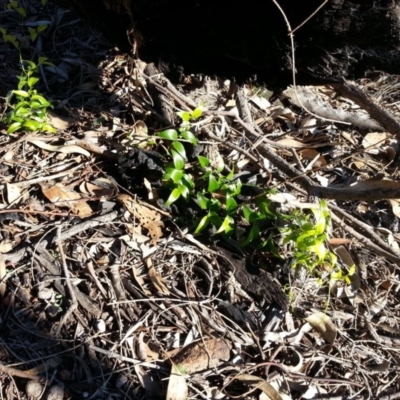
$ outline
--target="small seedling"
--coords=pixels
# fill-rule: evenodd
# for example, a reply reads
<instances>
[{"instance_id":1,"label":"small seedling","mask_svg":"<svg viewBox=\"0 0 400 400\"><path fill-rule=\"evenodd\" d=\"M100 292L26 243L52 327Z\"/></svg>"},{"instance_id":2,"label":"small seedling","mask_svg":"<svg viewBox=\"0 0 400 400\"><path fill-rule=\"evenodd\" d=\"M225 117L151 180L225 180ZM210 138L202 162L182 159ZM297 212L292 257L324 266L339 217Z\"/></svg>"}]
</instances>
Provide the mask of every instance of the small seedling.
<instances>
[{"instance_id":1,"label":"small seedling","mask_svg":"<svg viewBox=\"0 0 400 400\"><path fill-rule=\"evenodd\" d=\"M44 64L51 65L45 57L40 57L37 65L30 60L21 61L22 67L22 73L18 78L17 90L13 90L7 95L6 100L5 116L1 119L8 125L7 133L11 133L23 130L29 131L50 132L54 133L57 131L47 121L47 110L52 107L51 103L42 95L38 93L35 87L39 80L37 73L39 67Z\"/></svg>"}]
</instances>

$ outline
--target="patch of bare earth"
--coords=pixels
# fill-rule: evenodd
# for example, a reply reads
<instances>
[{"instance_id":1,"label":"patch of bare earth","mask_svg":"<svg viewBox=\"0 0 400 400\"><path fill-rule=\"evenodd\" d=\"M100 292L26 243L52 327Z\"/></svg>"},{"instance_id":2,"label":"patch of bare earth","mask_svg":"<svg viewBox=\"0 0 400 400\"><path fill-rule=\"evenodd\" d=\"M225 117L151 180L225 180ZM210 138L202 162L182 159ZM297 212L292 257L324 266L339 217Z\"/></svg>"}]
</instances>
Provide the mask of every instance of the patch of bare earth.
<instances>
[{"instance_id":1,"label":"patch of bare earth","mask_svg":"<svg viewBox=\"0 0 400 400\"><path fill-rule=\"evenodd\" d=\"M51 119L58 134L6 133L6 127L1 125L0 148L0 287L1 305L0 338L0 391L2 398L168 399L394 399L400 397L399 376L400 329L399 322L399 210L400 188L398 172L398 77L377 73L355 84L337 82L335 86L299 88L269 97L264 88L248 85L241 88L214 78L192 76L176 85L111 47L68 11L31 1L26 5L29 22L48 21L49 29L34 44L26 39L21 56L29 60L43 54L55 65L42 67L40 91L55 105ZM175 112L194 108L203 102L205 115L192 126L200 142L198 151L216 163L218 153L237 175L264 190L277 188L288 196L274 197L277 209L293 210L320 197L327 198L334 222L330 242L342 269L357 266L350 283L341 281L322 286L315 277L290 269L293 248L281 246L279 260L266 250L240 253L234 240L224 244L214 232L193 236L199 215L194 204L168 208L162 203L169 195L158 186L166 154L162 144L141 148L157 131L180 124ZM19 54L11 45L0 41L2 96L15 87L19 70ZM19 16L2 2L1 25L19 36Z\"/></svg>"}]
</instances>

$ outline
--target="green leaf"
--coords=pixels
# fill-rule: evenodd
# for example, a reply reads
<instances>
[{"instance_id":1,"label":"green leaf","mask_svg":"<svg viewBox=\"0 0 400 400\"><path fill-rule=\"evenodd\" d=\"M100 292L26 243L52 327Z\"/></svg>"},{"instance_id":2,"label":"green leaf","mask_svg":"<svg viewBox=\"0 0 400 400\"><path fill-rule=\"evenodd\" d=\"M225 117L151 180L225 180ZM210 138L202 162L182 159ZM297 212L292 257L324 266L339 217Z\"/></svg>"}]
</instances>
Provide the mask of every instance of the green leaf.
<instances>
[{"instance_id":1,"label":"green leaf","mask_svg":"<svg viewBox=\"0 0 400 400\"><path fill-rule=\"evenodd\" d=\"M169 175L169 179L170 179L176 184L178 184L181 180L183 176L184 172L183 170L173 169Z\"/></svg>"},{"instance_id":2,"label":"green leaf","mask_svg":"<svg viewBox=\"0 0 400 400\"><path fill-rule=\"evenodd\" d=\"M227 213L231 213L236 211L237 209L237 203L233 197L227 196L226 201L226 209Z\"/></svg>"},{"instance_id":3,"label":"green leaf","mask_svg":"<svg viewBox=\"0 0 400 400\"><path fill-rule=\"evenodd\" d=\"M209 159L203 156L197 156L199 162L201 167L201 168L205 169L204 168L208 167L208 166L210 163Z\"/></svg>"},{"instance_id":4,"label":"green leaf","mask_svg":"<svg viewBox=\"0 0 400 400\"><path fill-rule=\"evenodd\" d=\"M208 188L208 192L214 192L219 189L220 186L218 182L214 176L212 175L210 175L209 178Z\"/></svg>"},{"instance_id":5,"label":"green leaf","mask_svg":"<svg viewBox=\"0 0 400 400\"><path fill-rule=\"evenodd\" d=\"M180 198L181 193L176 187L171 193L168 199L165 204L167 205L165 206L169 206L174 202Z\"/></svg>"},{"instance_id":6,"label":"green leaf","mask_svg":"<svg viewBox=\"0 0 400 400\"><path fill-rule=\"evenodd\" d=\"M201 116L203 112L203 106L198 106L200 107L195 108L192 112L191 114L192 118L196 120L201 117Z\"/></svg>"},{"instance_id":7,"label":"green leaf","mask_svg":"<svg viewBox=\"0 0 400 400\"><path fill-rule=\"evenodd\" d=\"M256 212L255 212L246 205L243 205L243 215L247 222L251 223L257 220L258 216Z\"/></svg>"},{"instance_id":8,"label":"green leaf","mask_svg":"<svg viewBox=\"0 0 400 400\"><path fill-rule=\"evenodd\" d=\"M217 233L220 233L225 232L226 234L232 231L233 230L234 220L232 217L228 216L226 216L223 222L220 227L217 231Z\"/></svg>"},{"instance_id":9,"label":"green leaf","mask_svg":"<svg viewBox=\"0 0 400 400\"><path fill-rule=\"evenodd\" d=\"M22 124L19 122L13 122L15 123L11 124L7 130L8 135L9 134L15 132L21 128Z\"/></svg>"},{"instance_id":10,"label":"green leaf","mask_svg":"<svg viewBox=\"0 0 400 400\"><path fill-rule=\"evenodd\" d=\"M39 78L33 76L29 78L27 83L30 88L34 87L35 85L39 80ZM44 99L41 95L40 97L42 97L44 101Z\"/></svg>"},{"instance_id":11,"label":"green leaf","mask_svg":"<svg viewBox=\"0 0 400 400\"><path fill-rule=\"evenodd\" d=\"M1 28L0 26L0 32L1 32L3 36L7 34L7 30L5 28Z\"/></svg>"},{"instance_id":12,"label":"green leaf","mask_svg":"<svg viewBox=\"0 0 400 400\"><path fill-rule=\"evenodd\" d=\"M25 18L26 16L26 12L24 8L20 7L19 8L18 6L17 11L21 16Z\"/></svg>"},{"instance_id":13,"label":"green leaf","mask_svg":"<svg viewBox=\"0 0 400 400\"><path fill-rule=\"evenodd\" d=\"M254 224L251 228L249 233L246 239L241 244L242 247L246 246L251 243L255 240L258 239L260 230L259 229L258 225Z\"/></svg>"},{"instance_id":14,"label":"green leaf","mask_svg":"<svg viewBox=\"0 0 400 400\"><path fill-rule=\"evenodd\" d=\"M24 107L19 107L18 109L14 110L14 115L22 118L31 116L30 115L30 110Z\"/></svg>"},{"instance_id":15,"label":"green leaf","mask_svg":"<svg viewBox=\"0 0 400 400\"><path fill-rule=\"evenodd\" d=\"M43 131L51 133L55 133L57 132L55 128L50 124L48 123L44 123L41 128L41 131Z\"/></svg>"},{"instance_id":16,"label":"green leaf","mask_svg":"<svg viewBox=\"0 0 400 400\"><path fill-rule=\"evenodd\" d=\"M31 27L28 27L28 29L32 42L34 42L38 36L38 34L37 30Z\"/></svg>"},{"instance_id":17,"label":"green leaf","mask_svg":"<svg viewBox=\"0 0 400 400\"><path fill-rule=\"evenodd\" d=\"M179 184L178 189L182 196L186 199L188 198L190 193L188 188L186 188L188 187L184 185L180 185Z\"/></svg>"},{"instance_id":18,"label":"green leaf","mask_svg":"<svg viewBox=\"0 0 400 400\"><path fill-rule=\"evenodd\" d=\"M197 145L197 140L195 136L191 131L186 131L186 130L181 132L181 136L186 140L188 141L195 146Z\"/></svg>"},{"instance_id":19,"label":"green leaf","mask_svg":"<svg viewBox=\"0 0 400 400\"><path fill-rule=\"evenodd\" d=\"M158 133L158 135L159 137L166 140L177 140L178 138L178 133L176 130L172 129L168 129L166 130Z\"/></svg>"},{"instance_id":20,"label":"green leaf","mask_svg":"<svg viewBox=\"0 0 400 400\"><path fill-rule=\"evenodd\" d=\"M200 232L209 225L210 222L209 215L207 215L203 217L199 223L195 231L195 233L199 233Z\"/></svg>"},{"instance_id":21,"label":"green leaf","mask_svg":"<svg viewBox=\"0 0 400 400\"><path fill-rule=\"evenodd\" d=\"M177 170L182 170L184 167L184 160L181 156L180 154L173 150L171 150L171 154L173 158L173 161L174 165Z\"/></svg>"},{"instance_id":22,"label":"green leaf","mask_svg":"<svg viewBox=\"0 0 400 400\"><path fill-rule=\"evenodd\" d=\"M39 25L37 28L37 30L39 33L42 32L48 28L48 25L46 24L42 24L44 25Z\"/></svg>"},{"instance_id":23,"label":"green leaf","mask_svg":"<svg viewBox=\"0 0 400 400\"><path fill-rule=\"evenodd\" d=\"M209 199L202 194L201 193L197 193L197 198L199 206L204 210L207 210L208 208L209 203Z\"/></svg>"},{"instance_id":24,"label":"green leaf","mask_svg":"<svg viewBox=\"0 0 400 400\"><path fill-rule=\"evenodd\" d=\"M22 126L32 131L37 131L41 129L42 123L41 123L37 121L31 120L27 120L29 121L25 121Z\"/></svg>"},{"instance_id":25,"label":"green leaf","mask_svg":"<svg viewBox=\"0 0 400 400\"><path fill-rule=\"evenodd\" d=\"M25 97L29 97L29 93L23 90L13 90L13 93L18 96Z\"/></svg>"},{"instance_id":26,"label":"green leaf","mask_svg":"<svg viewBox=\"0 0 400 400\"><path fill-rule=\"evenodd\" d=\"M182 181L182 183L190 189L193 189L195 185L194 184L192 177L188 174L185 173L183 176Z\"/></svg>"},{"instance_id":27,"label":"green leaf","mask_svg":"<svg viewBox=\"0 0 400 400\"><path fill-rule=\"evenodd\" d=\"M189 112L185 111L180 111L182 112L177 112L177 114L183 121L188 122L189 122L191 118L191 114Z\"/></svg>"},{"instance_id":28,"label":"green leaf","mask_svg":"<svg viewBox=\"0 0 400 400\"><path fill-rule=\"evenodd\" d=\"M181 157L185 160L187 159L185 149L182 143L178 141L174 141L172 144L172 145L176 151L180 154Z\"/></svg>"}]
</instances>

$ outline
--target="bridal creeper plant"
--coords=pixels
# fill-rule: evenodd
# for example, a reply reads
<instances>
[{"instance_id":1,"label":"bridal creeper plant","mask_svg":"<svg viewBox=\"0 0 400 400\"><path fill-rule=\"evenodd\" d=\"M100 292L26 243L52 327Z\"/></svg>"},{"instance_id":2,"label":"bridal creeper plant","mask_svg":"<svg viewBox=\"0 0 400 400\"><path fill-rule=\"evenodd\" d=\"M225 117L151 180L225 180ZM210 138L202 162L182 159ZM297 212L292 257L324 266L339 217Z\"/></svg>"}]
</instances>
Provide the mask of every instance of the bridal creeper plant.
<instances>
[{"instance_id":1,"label":"bridal creeper plant","mask_svg":"<svg viewBox=\"0 0 400 400\"><path fill-rule=\"evenodd\" d=\"M195 199L204 213L196 227L195 233L199 233L210 224L216 226L216 234L232 235L237 227L237 222L240 218L245 221L248 226L247 233L241 240L241 246L253 245L267 249L277 258L284 258L287 254L281 254L281 248L286 247L293 258L292 267L298 269L305 269L313 276L321 277L326 270L329 275L329 284L339 280L349 283L354 270L350 270L347 274L337 267L337 256L325 245L330 236L331 224L330 214L326 201L322 200L309 214L301 210L294 210L289 214L271 210L271 201L267 195L258 196L249 204L238 205L238 197L241 193L242 185L239 179L234 179L234 172L233 167L226 176L222 172L227 169L221 157L218 158L217 165L212 166L210 160L203 156L197 156L198 162L197 168L200 172L200 176L194 179L188 171L189 167L183 140L197 146L197 139L190 130L192 121L198 120L202 114L202 106L190 112L182 112L178 113L183 122L178 130L170 129L161 132L157 135L163 139L171 142L167 148L172 160L163 178L164 186L171 191L165 205L170 205L182 197L184 200ZM261 227L267 222L273 227L265 232L261 231ZM321 285L324 282L319 277Z\"/></svg>"},{"instance_id":2,"label":"bridal creeper plant","mask_svg":"<svg viewBox=\"0 0 400 400\"><path fill-rule=\"evenodd\" d=\"M36 86L39 82L38 71L41 65L53 65L44 57L40 57L37 63L30 60L22 60L20 52L21 67L21 75L17 77L18 81L17 89L10 91L6 97L5 112L2 117L2 121L8 125L7 133L11 133L22 130L29 131L42 131L55 133L55 129L47 121L47 110L52 107L51 103L41 94L37 91ZM11 34L4 28L0 28L1 33L5 42L11 43L14 47L20 51L21 44L16 35ZM40 33L47 29L47 24L42 23L35 27L28 26L28 30L30 39L32 43L37 39ZM24 7L20 6L19 2L15 0L10 0L6 6L9 11L17 11L20 15L22 19L26 17L26 11ZM42 6L46 4L47 0L42 0Z\"/></svg>"}]
</instances>

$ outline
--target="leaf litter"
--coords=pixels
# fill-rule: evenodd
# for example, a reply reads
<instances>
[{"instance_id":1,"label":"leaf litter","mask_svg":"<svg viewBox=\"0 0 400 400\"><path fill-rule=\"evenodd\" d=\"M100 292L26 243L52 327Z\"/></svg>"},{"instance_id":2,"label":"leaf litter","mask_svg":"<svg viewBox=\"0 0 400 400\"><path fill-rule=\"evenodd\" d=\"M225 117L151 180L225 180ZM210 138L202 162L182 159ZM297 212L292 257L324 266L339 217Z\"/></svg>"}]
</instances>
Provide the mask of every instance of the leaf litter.
<instances>
[{"instance_id":1,"label":"leaf litter","mask_svg":"<svg viewBox=\"0 0 400 400\"><path fill-rule=\"evenodd\" d=\"M253 128L248 130L237 117L244 112L229 94L229 83L210 78L206 88L196 83L196 76L188 77L186 83L174 87L165 77L163 85L141 75L142 69L126 56L110 49L98 35L69 13L64 13L55 36L44 44L46 55L55 65L44 70L53 98L60 104L52 117L58 130L57 135L5 134L5 126L0 137L2 197L0 201L1 242L0 247L1 342L0 363L2 396L28 398L169 398L237 398L312 399L320 398L389 399L398 396L400 333L398 300L399 278L399 196L386 200L386 193L399 193L397 159L398 146L395 135L370 117L351 99L337 96L333 87L298 87L301 102L320 118L311 117L296 103L292 87L285 92L286 98L262 98L263 92L249 84L244 88ZM280 186L281 192L270 196L276 206L297 209L310 207L304 189L288 179L263 149L266 140L283 159L322 186L342 192L340 199L329 201L335 227L329 244L336 250L344 272L356 268L347 285L342 279L331 283L328 292L312 277L276 266L276 279L287 285L290 276L290 306L287 312L261 301L243 289L246 284L227 271L216 246L173 222L177 210L166 209L157 197L158 155L146 153L146 144L153 133L167 126L165 118L178 125L175 113L160 115L154 107L152 86L159 84L174 107L189 110L203 102L206 118L197 127L212 133L202 141L204 152L212 162L221 156L227 166L233 158L240 172L256 172L258 185ZM377 74L356 83L397 118L397 76ZM118 156L131 146L140 148L152 173L148 176L139 168L116 176ZM2 54L7 54L9 60L0 77L11 84L18 73L18 57L9 45L1 43ZM36 6L37 20L50 19L61 11L49 5L41 16ZM70 43L65 57L56 50ZM191 212L179 209L178 216ZM376 193L373 199L363 194ZM268 261L267 252L259 253ZM11 27L13 20L3 21Z\"/></svg>"}]
</instances>

